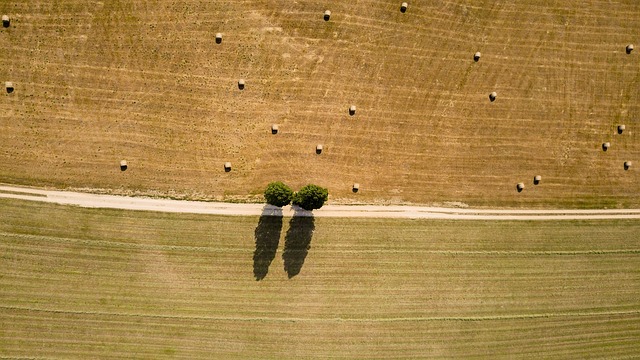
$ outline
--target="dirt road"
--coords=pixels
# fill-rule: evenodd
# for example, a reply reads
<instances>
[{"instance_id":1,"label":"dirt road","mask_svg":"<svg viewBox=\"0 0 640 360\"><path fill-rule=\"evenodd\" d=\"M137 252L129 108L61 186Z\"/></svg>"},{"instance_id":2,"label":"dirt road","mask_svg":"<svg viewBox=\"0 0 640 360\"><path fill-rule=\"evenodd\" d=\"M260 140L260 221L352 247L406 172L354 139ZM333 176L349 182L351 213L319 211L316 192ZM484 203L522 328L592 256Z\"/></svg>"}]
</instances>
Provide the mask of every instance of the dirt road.
<instances>
[{"instance_id":1,"label":"dirt road","mask_svg":"<svg viewBox=\"0 0 640 360\"><path fill-rule=\"evenodd\" d=\"M340 217L432 219L465 220L556 220L599 219L640 219L640 209L571 210L504 210L407 206L347 205L326 205L321 209L310 212L288 206L281 210L275 207L262 204L243 204L189 201L104 195L65 191L57 191L11 186L0 186L0 198L10 198L92 208L100 208L185 213L244 216L275 215L293 216Z\"/></svg>"}]
</instances>

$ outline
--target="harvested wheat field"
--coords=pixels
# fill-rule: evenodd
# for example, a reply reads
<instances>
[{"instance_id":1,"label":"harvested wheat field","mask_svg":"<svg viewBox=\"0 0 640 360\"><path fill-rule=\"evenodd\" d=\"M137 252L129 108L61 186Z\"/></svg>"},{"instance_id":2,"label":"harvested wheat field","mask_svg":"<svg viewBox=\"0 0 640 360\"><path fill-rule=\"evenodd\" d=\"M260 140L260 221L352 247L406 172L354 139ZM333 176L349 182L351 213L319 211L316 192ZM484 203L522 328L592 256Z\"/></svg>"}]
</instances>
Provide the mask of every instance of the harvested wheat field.
<instances>
[{"instance_id":1,"label":"harvested wheat field","mask_svg":"<svg viewBox=\"0 0 640 360\"><path fill-rule=\"evenodd\" d=\"M0 358L245 358L414 358L439 357L538 358L633 357L640 352L640 279L638 271L640 256L640 222L624 220L511 222L402 220L204 216L78 208L1 199L0 212Z\"/></svg>"},{"instance_id":2,"label":"harvested wheat field","mask_svg":"<svg viewBox=\"0 0 640 360\"><path fill-rule=\"evenodd\" d=\"M623 171L623 161L638 161L640 150L637 132L640 109L640 53L626 52L627 45L640 42L640 2L633 0L614 2L597 1L515 2L475 1L411 2L403 14L397 1L187 1L157 0L153 1L5 0L0 5L0 11L11 16L11 26L0 30L0 81L11 81L15 91L0 96L0 182L66 188L83 188L120 193L168 194L184 198L243 199L259 193L269 181L282 180L297 188L310 182L327 186L334 202L462 202L473 206L528 207L640 207L640 178L638 170ZM545 182L518 193L514 184L530 179L540 173ZM122 158L130 162L125 173L117 165ZM599 146L610 140L612 149L603 154ZM315 144L325 144L321 156L312 151ZM225 173L223 163L233 162L233 170ZM278 135L271 135L271 124L279 124ZM625 133L616 134L618 124L626 124ZM351 191L353 182L362 186L356 195ZM332 12L329 21L322 19L327 8ZM347 111L353 104L358 110L353 117ZM498 96L492 103L488 95L494 91ZM247 82L240 91L239 78Z\"/></svg>"}]
</instances>

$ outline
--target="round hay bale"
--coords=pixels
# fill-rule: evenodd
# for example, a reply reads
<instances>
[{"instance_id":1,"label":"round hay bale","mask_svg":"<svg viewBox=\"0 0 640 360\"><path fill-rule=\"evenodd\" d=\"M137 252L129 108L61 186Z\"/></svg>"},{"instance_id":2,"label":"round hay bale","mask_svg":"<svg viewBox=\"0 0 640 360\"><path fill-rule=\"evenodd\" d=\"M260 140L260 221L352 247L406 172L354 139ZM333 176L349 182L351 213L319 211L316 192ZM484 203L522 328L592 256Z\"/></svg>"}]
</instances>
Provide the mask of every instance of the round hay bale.
<instances>
[{"instance_id":1,"label":"round hay bale","mask_svg":"<svg viewBox=\"0 0 640 360\"><path fill-rule=\"evenodd\" d=\"M629 54L634 50L634 45L632 44L628 44L626 47L626 53Z\"/></svg>"},{"instance_id":2,"label":"round hay bale","mask_svg":"<svg viewBox=\"0 0 640 360\"><path fill-rule=\"evenodd\" d=\"M230 172L231 170L231 162L225 162L224 166L225 172Z\"/></svg>"},{"instance_id":3,"label":"round hay bale","mask_svg":"<svg viewBox=\"0 0 640 360\"><path fill-rule=\"evenodd\" d=\"M5 86L7 93L12 93L14 90L14 86L12 82L8 81L6 83L5 81Z\"/></svg>"},{"instance_id":4,"label":"round hay bale","mask_svg":"<svg viewBox=\"0 0 640 360\"><path fill-rule=\"evenodd\" d=\"M354 116L356 112L356 107L355 105L351 105L349 109L349 114L350 116Z\"/></svg>"},{"instance_id":5,"label":"round hay bale","mask_svg":"<svg viewBox=\"0 0 640 360\"><path fill-rule=\"evenodd\" d=\"M359 185L358 183L354 183L352 187L352 192L357 193L359 190Z\"/></svg>"},{"instance_id":6,"label":"round hay bale","mask_svg":"<svg viewBox=\"0 0 640 360\"><path fill-rule=\"evenodd\" d=\"M403 2L401 5L400 11L403 13L405 13L407 9L408 5L408 3L407 2Z\"/></svg>"},{"instance_id":7,"label":"round hay bale","mask_svg":"<svg viewBox=\"0 0 640 360\"><path fill-rule=\"evenodd\" d=\"M617 128L618 134L622 134L626 128L625 125L621 124L620 126L619 124Z\"/></svg>"},{"instance_id":8,"label":"round hay bale","mask_svg":"<svg viewBox=\"0 0 640 360\"><path fill-rule=\"evenodd\" d=\"M516 186L518 192L524 191L523 190L525 186L524 185L524 184L525 183L518 183Z\"/></svg>"},{"instance_id":9,"label":"round hay bale","mask_svg":"<svg viewBox=\"0 0 640 360\"><path fill-rule=\"evenodd\" d=\"M323 146L322 144L318 144L316 147L316 154L321 154L323 150Z\"/></svg>"},{"instance_id":10,"label":"round hay bale","mask_svg":"<svg viewBox=\"0 0 640 360\"><path fill-rule=\"evenodd\" d=\"M610 142L606 142L602 144L602 147L603 151L607 151L610 147L611 146Z\"/></svg>"},{"instance_id":11,"label":"round hay bale","mask_svg":"<svg viewBox=\"0 0 640 360\"><path fill-rule=\"evenodd\" d=\"M127 160L121 160L120 163L120 167L121 171L123 171L127 170L128 166Z\"/></svg>"},{"instance_id":12,"label":"round hay bale","mask_svg":"<svg viewBox=\"0 0 640 360\"><path fill-rule=\"evenodd\" d=\"M279 130L279 126L276 124L272 124L271 129L273 135L277 134Z\"/></svg>"},{"instance_id":13,"label":"round hay bale","mask_svg":"<svg viewBox=\"0 0 640 360\"><path fill-rule=\"evenodd\" d=\"M222 41L222 33L217 33L215 37L215 40L217 44L220 44Z\"/></svg>"},{"instance_id":14,"label":"round hay bale","mask_svg":"<svg viewBox=\"0 0 640 360\"><path fill-rule=\"evenodd\" d=\"M535 176L534 177L534 185L538 185L540 183L541 179L541 175L537 175Z\"/></svg>"},{"instance_id":15,"label":"round hay bale","mask_svg":"<svg viewBox=\"0 0 640 360\"><path fill-rule=\"evenodd\" d=\"M624 164L624 169L627 170L632 166L632 162L630 161L625 161Z\"/></svg>"},{"instance_id":16,"label":"round hay bale","mask_svg":"<svg viewBox=\"0 0 640 360\"><path fill-rule=\"evenodd\" d=\"M242 90L245 88L245 80L243 79L239 79L238 82L238 87L241 91Z\"/></svg>"},{"instance_id":17,"label":"round hay bale","mask_svg":"<svg viewBox=\"0 0 640 360\"><path fill-rule=\"evenodd\" d=\"M3 27L5 27L6 28L10 26L10 19L8 15L2 15L2 19Z\"/></svg>"},{"instance_id":18,"label":"round hay bale","mask_svg":"<svg viewBox=\"0 0 640 360\"><path fill-rule=\"evenodd\" d=\"M493 92L489 94L489 98L491 102L495 101L497 97L497 93L495 92Z\"/></svg>"},{"instance_id":19,"label":"round hay bale","mask_svg":"<svg viewBox=\"0 0 640 360\"><path fill-rule=\"evenodd\" d=\"M476 52L474 55L474 61L477 62L479 61L481 56L481 52Z\"/></svg>"},{"instance_id":20,"label":"round hay bale","mask_svg":"<svg viewBox=\"0 0 640 360\"><path fill-rule=\"evenodd\" d=\"M331 16L331 12L330 10L326 10L323 17L325 21L329 21Z\"/></svg>"}]
</instances>

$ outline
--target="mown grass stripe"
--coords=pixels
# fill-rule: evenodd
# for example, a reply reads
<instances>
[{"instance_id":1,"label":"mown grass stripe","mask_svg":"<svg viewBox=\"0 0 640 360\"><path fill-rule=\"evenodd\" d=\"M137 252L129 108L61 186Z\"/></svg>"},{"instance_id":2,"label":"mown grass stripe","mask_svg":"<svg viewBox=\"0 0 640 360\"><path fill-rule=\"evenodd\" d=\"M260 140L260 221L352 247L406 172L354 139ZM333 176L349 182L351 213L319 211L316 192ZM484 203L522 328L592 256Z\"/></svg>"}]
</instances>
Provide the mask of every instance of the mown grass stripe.
<instances>
[{"instance_id":1,"label":"mown grass stripe","mask_svg":"<svg viewBox=\"0 0 640 360\"><path fill-rule=\"evenodd\" d=\"M457 316L434 317L407 317L385 318L305 318L282 317L280 318L260 317L206 316L173 315L161 314L121 313L93 311L79 311L12 306L0 305L0 308L7 310L40 312L62 314L102 316L136 317L147 318L178 319L208 320L215 321L267 322L355 322L359 323L376 322L411 322L434 321L488 321L530 319L576 317L611 316L617 316L640 315L640 309L625 311L576 312L520 314L504 315L480 316L456 317Z\"/></svg>"},{"instance_id":2,"label":"mown grass stripe","mask_svg":"<svg viewBox=\"0 0 640 360\"><path fill-rule=\"evenodd\" d=\"M559 250L549 251L497 250L441 250L409 249L405 250L399 249L364 249L360 250L344 249L330 249L326 248L321 250L324 253L338 253L345 254L356 253L369 254L382 253L389 254L416 253L438 255L473 255L496 256L570 256L593 255L614 255L618 254L635 255L640 255L640 249L609 249L575 250L563 251ZM192 252L246 252L249 248L240 246L238 247L212 247L169 245L130 243L125 242L50 236L42 235L20 234L0 232L0 236L40 241L64 242L97 246L120 248L131 248L147 250L154 250Z\"/></svg>"}]
</instances>

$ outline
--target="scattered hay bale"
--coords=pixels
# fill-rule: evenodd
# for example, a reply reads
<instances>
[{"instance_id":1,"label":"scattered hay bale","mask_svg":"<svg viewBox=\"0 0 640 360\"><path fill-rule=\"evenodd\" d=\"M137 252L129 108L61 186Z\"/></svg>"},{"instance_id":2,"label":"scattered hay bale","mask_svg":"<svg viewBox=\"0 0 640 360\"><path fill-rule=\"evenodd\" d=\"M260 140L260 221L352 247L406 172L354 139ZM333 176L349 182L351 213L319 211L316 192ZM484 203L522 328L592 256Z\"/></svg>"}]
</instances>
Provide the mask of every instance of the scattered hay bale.
<instances>
[{"instance_id":1,"label":"scattered hay bale","mask_svg":"<svg viewBox=\"0 0 640 360\"><path fill-rule=\"evenodd\" d=\"M356 111L356 107L355 105L351 105L349 109L349 114L350 116L354 116Z\"/></svg>"},{"instance_id":2,"label":"scattered hay bale","mask_svg":"<svg viewBox=\"0 0 640 360\"><path fill-rule=\"evenodd\" d=\"M625 125L621 124L620 126L619 124L617 128L618 134L622 134L626 128Z\"/></svg>"},{"instance_id":3,"label":"scattered hay bale","mask_svg":"<svg viewBox=\"0 0 640 360\"><path fill-rule=\"evenodd\" d=\"M602 144L602 147L603 151L607 151L610 147L611 146L610 142L606 142Z\"/></svg>"},{"instance_id":4,"label":"scattered hay bale","mask_svg":"<svg viewBox=\"0 0 640 360\"><path fill-rule=\"evenodd\" d=\"M516 188L518 192L522 192L525 186L524 187L524 183L518 183L516 186Z\"/></svg>"},{"instance_id":5,"label":"scattered hay bale","mask_svg":"<svg viewBox=\"0 0 640 360\"><path fill-rule=\"evenodd\" d=\"M238 82L238 87L240 90L244 90L245 86L245 80L243 79L239 79Z\"/></svg>"},{"instance_id":6,"label":"scattered hay bale","mask_svg":"<svg viewBox=\"0 0 640 360\"><path fill-rule=\"evenodd\" d=\"M318 144L316 147L316 154L321 154L323 150L323 146L322 144Z\"/></svg>"},{"instance_id":7,"label":"scattered hay bale","mask_svg":"<svg viewBox=\"0 0 640 360\"><path fill-rule=\"evenodd\" d=\"M535 176L534 177L534 182L533 180L534 185L538 185L540 183L541 179L541 175L537 175Z\"/></svg>"},{"instance_id":8,"label":"scattered hay bale","mask_svg":"<svg viewBox=\"0 0 640 360\"><path fill-rule=\"evenodd\" d=\"M8 28L10 25L10 19L8 15L2 15L2 19L3 27Z\"/></svg>"},{"instance_id":9,"label":"scattered hay bale","mask_svg":"<svg viewBox=\"0 0 640 360\"><path fill-rule=\"evenodd\" d=\"M331 12L330 10L326 10L324 13L324 19L325 21L329 21L331 16Z\"/></svg>"},{"instance_id":10,"label":"scattered hay bale","mask_svg":"<svg viewBox=\"0 0 640 360\"><path fill-rule=\"evenodd\" d=\"M630 161L625 161L624 164L624 169L627 170L632 166L632 162Z\"/></svg>"},{"instance_id":11,"label":"scattered hay bale","mask_svg":"<svg viewBox=\"0 0 640 360\"><path fill-rule=\"evenodd\" d=\"M215 37L215 40L217 44L220 44L222 41L222 33L217 33Z\"/></svg>"},{"instance_id":12,"label":"scattered hay bale","mask_svg":"<svg viewBox=\"0 0 640 360\"><path fill-rule=\"evenodd\" d=\"M359 185L358 183L354 183L352 187L352 191L353 193L357 193L359 190Z\"/></svg>"},{"instance_id":13,"label":"scattered hay bale","mask_svg":"<svg viewBox=\"0 0 640 360\"><path fill-rule=\"evenodd\" d=\"M408 3L407 2L403 2L401 5L400 11L403 13L405 13L407 9L408 5Z\"/></svg>"},{"instance_id":14,"label":"scattered hay bale","mask_svg":"<svg viewBox=\"0 0 640 360\"><path fill-rule=\"evenodd\" d=\"M225 162L224 166L225 172L230 172L231 170L231 162Z\"/></svg>"},{"instance_id":15,"label":"scattered hay bale","mask_svg":"<svg viewBox=\"0 0 640 360\"><path fill-rule=\"evenodd\" d=\"M5 81L5 86L7 93L12 93L14 90L14 86L12 82L8 81L6 83Z\"/></svg>"},{"instance_id":16,"label":"scattered hay bale","mask_svg":"<svg viewBox=\"0 0 640 360\"><path fill-rule=\"evenodd\" d=\"M497 93L495 92L493 92L489 94L489 98L491 102L495 101L497 97Z\"/></svg>"},{"instance_id":17,"label":"scattered hay bale","mask_svg":"<svg viewBox=\"0 0 640 360\"><path fill-rule=\"evenodd\" d=\"M276 124L272 124L271 129L272 134L277 134L279 130L279 126Z\"/></svg>"},{"instance_id":18,"label":"scattered hay bale","mask_svg":"<svg viewBox=\"0 0 640 360\"><path fill-rule=\"evenodd\" d=\"M630 44L626 46L626 52L627 54L631 54L631 53L634 49L634 45L632 44Z\"/></svg>"},{"instance_id":19,"label":"scattered hay bale","mask_svg":"<svg viewBox=\"0 0 640 360\"><path fill-rule=\"evenodd\" d=\"M481 56L481 52L476 52L474 55L474 61L477 62L479 61Z\"/></svg>"},{"instance_id":20,"label":"scattered hay bale","mask_svg":"<svg viewBox=\"0 0 640 360\"><path fill-rule=\"evenodd\" d=\"M120 167L121 171L123 171L127 170L128 166L127 160L121 160L120 163Z\"/></svg>"}]
</instances>

